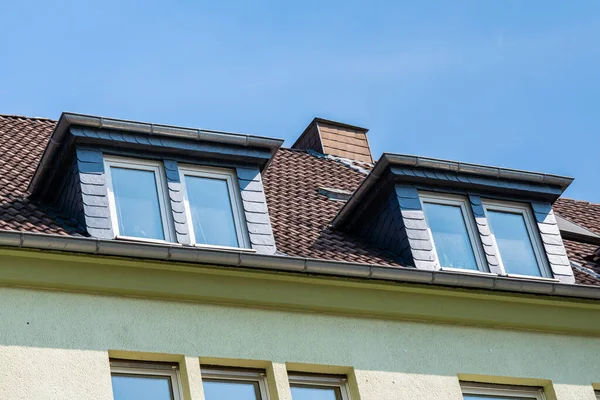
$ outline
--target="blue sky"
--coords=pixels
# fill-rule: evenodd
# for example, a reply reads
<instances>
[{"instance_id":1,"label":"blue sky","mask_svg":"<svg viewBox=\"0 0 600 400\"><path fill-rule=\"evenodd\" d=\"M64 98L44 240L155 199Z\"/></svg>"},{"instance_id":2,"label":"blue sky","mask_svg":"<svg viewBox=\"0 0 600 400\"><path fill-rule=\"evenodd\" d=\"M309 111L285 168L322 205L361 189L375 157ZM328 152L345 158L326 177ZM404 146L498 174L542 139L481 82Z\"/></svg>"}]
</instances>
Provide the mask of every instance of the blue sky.
<instances>
[{"instance_id":1,"label":"blue sky","mask_svg":"<svg viewBox=\"0 0 600 400\"><path fill-rule=\"evenodd\" d=\"M384 151L420 155L568 175L576 178L566 196L600 203L600 1L525 0L419 1L184 1L20 1L3 4L0 34L3 55L0 59L0 113L57 118L63 110L154 122L257 134L285 138L289 147L315 115L370 128L369 139L376 158Z\"/></svg>"}]
</instances>

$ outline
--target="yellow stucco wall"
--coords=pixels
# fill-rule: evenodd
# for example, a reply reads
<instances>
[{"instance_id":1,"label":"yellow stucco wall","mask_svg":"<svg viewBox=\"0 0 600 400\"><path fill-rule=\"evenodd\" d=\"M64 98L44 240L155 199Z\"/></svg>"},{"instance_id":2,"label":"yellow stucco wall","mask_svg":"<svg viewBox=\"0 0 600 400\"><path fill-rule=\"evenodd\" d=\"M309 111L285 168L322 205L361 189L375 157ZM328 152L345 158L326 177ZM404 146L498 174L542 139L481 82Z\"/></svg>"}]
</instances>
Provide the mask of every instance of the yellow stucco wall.
<instances>
[{"instance_id":1,"label":"yellow stucco wall","mask_svg":"<svg viewBox=\"0 0 600 400\"><path fill-rule=\"evenodd\" d=\"M103 295L5 287L0 289L0 399L56 400L112 400L109 355L156 353L153 358L168 360L169 356L182 362L187 400L203 400L198 358L234 359L233 364L262 366L269 371L272 400L291 400L286 380L286 364L319 370L315 365L347 367L339 369L349 372L355 383L353 400L422 399L462 399L458 376L498 382L545 384L549 400L595 400L592 384L600 381L600 338L503 329L312 313ZM245 363L241 359L262 361Z\"/></svg>"}]
</instances>

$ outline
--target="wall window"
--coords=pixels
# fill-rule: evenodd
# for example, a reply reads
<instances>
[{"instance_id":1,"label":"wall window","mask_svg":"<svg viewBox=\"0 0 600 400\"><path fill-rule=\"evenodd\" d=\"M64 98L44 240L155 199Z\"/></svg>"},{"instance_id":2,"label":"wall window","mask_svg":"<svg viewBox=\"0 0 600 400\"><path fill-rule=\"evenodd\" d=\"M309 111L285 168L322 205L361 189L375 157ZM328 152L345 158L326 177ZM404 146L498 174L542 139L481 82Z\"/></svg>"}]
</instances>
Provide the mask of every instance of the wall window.
<instances>
[{"instance_id":1,"label":"wall window","mask_svg":"<svg viewBox=\"0 0 600 400\"><path fill-rule=\"evenodd\" d=\"M537 224L528 205L524 204L484 200L483 204L491 231L495 241L502 267L507 274L543 277L552 277L548 270L545 254L538 231Z\"/></svg>"},{"instance_id":2,"label":"wall window","mask_svg":"<svg viewBox=\"0 0 600 400\"><path fill-rule=\"evenodd\" d=\"M180 170L181 180L183 182L185 195L184 199L188 221L190 221L192 242L199 245L205 245L231 247L249 247L245 228L243 211L241 207L236 177L233 171L222 169L201 169L196 167L182 166Z\"/></svg>"},{"instance_id":3,"label":"wall window","mask_svg":"<svg viewBox=\"0 0 600 400\"><path fill-rule=\"evenodd\" d=\"M419 193L421 199L431 238L432 238L440 267L445 268L454 268L472 270L486 270L486 264L482 252L474 219L467 199L462 197L449 195L441 195L430 193Z\"/></svg>"},{"instance_id":4,"label":"wall window","mask_svg":"<svg viewBox=\"0 0 600 400\"><path fill-rule=\"evenodd\" d=\"M162 363L149 363L118 361L111 361L111 372L113 395L114 400L183 400L181 392L181 386L178 369L177 365Z\"/></svg>"},{"instance_id":5,"label":"wall window","mask_svg":"<svg viewBox=\"0 0 600 400\"><path fill-rule=\"evenodd\" d=\"M167 204L168 196L166 192L165 178L162 163L144 160L105 157L105 167L113 230L116 236L172 241L172 235L170 217L170 209Z\"/></svg>"},{"instance_id":6,"label":"wall window","mask_svg":"<svg viewBox=\"0 0 600 400\"><path fill-rule=\"evenodd\" d=\"M297 374L289 373L289 380L292 397L292 400L348 400L350 399L345 377L323 375L303 374Z\"/></svg>"},{"instance_id":7,"label":"wall window","mask_svg":"<svg viewBox=\"0 0 600 400\"><path fill-rule=\"evenodd\" d=\"M492 399L501 400L545 400L543 389L535 387L514 386L502 385L488 385L473 383L463 383L461 386L463 393L464 400L488 400Z\"/></svg>"},{"instance_id":8,"label":"wall window","mask_svg":"<svg viewBox=\"0 0 600 400\"><path fill-rule=\"evenodd\" d=\"M205 400L223 400L227 399L244 400L268 400L264 371L222 368L208 367L203 366L201 370Z\"/></svg>"}]
</instances>

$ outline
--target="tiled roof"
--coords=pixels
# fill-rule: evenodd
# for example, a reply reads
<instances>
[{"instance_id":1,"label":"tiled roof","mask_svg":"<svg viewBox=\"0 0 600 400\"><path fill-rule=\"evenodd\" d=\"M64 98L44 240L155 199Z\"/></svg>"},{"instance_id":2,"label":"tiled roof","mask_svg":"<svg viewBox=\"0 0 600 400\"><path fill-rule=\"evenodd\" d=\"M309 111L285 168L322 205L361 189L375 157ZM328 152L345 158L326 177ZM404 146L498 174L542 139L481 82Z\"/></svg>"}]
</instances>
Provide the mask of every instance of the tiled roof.
<instances>
[{"instance_id":1,"label":"tiled roof","mask_svg":"<svg viewBox=\"0 0 600 400\"><path fill-rule=\"evenodd\" d=\"M354 191L366 176L334 158L315 156L303 151L281 149L275 157L264 177L265 190L278 250L289 255L355 262L374 263L388 265L399 265L389 253L370 246L359 240L341 232L332 230L329 225L344 202L330 200L326 195L317 193L319 188L331 188Z\"/></svg>"},{"instance_id":2,"label":"tiled roof","mask_svg":"<svg viewBox=\"0 0 600 400\"><path fill-rule=\"evenodd\" d=\"M49 207L31 201L27 198L26 189L35 170L56 122L48 119L0 115L0 229L69 235L77 235L75 222L63 219Z\"/></svg>"},{"instance_id":3,"label":"tiled roof","mask_svg":"<svg viewBox=\"0 0 600 400\"><path fill-rule=\"evenodd\" d=\"M562 217L587 229L595 233L600 234L600 204L593 203L565 198L561 198L553 204L554 211ZM600 280L594 274L600 275L600 265L592 260L594 253L599 251L599 247L595 245L569 240L564 240L566 249L570 260L579 264L585 268L574 270L576 278L579 283L596 285L600 286ZM592 273L586 273L588 268Z\"/></svg>"},{"instance_id":4,"label":"tiled roof","mask_svg":"<svg viewBox=\"0 0 600 400\"><path fill-rule=\"evenodd\" d=\"M393 266L399 265L394 256L345 233L333 230L329 225L343 204L319 193L319 188L330 188L354 191L364 179L371 166L363 163L356 163L330 156L320 156L311 152L286 149L280 149L264 176L265 191L278 250L287 255L342 261L379 264ZM0 115L0 230L13 230L80 236L75 221L68 220L50 207L28 199L26 189L56 122L48 119ZM600 234L600 205L568 199L560 199L555 204L555 211L563 217ZM600 285L600 279L596 278L594 272L600 273L600 267L590 260L598 247L566 239L565 244L571 260L581 265L575 272L578 284Z\"/></svg>"}]
</instances>

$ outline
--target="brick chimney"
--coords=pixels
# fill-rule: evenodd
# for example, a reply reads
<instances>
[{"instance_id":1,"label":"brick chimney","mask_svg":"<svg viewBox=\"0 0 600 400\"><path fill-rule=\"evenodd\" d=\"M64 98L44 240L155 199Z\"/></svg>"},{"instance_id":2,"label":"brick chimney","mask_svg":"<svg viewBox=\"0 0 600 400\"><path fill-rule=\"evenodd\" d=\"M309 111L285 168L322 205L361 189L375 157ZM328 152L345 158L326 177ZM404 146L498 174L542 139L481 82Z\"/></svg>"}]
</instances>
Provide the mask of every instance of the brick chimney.
<instances>
[{"instance_id":1,"label":"brick chimney","mask_svg":"<svg viewBox=\"0 0 600 400\"><path fill-rule=\"evenodd\" d=\"M367 129L338 122L327 120L320 118L314 118L313 120L297 140L292 147L293 149L312 150L325 154L341 157L364 162L372 163L373 160L367 138Z\"/></svg>"}]
</instances>

